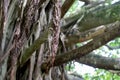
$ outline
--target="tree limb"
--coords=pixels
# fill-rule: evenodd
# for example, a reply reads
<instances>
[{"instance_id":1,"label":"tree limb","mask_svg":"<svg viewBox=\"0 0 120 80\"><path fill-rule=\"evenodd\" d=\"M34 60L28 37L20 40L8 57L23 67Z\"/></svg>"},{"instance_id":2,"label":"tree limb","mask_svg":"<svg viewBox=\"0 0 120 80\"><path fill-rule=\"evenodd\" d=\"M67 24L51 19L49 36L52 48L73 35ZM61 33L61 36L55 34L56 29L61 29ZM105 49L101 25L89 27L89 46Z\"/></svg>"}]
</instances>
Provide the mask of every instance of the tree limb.
<instances>
[{"instance_id":1,"label":"tree limb","mask_svg":"<svg viewBox=\"0 0 120 80\"><path fill-rule=\"evenodd\" d=\"M95 54L92 53L91 55L91 53L87 55L80 58L76 59L77 62L85 64L93 67L98 68L110 70L120 70L120 59L116 58L116 59L102 56Z\"/></svg>"},{"instance_id":2,"label":"tree limb","mask_svg":"<svg viewBox=\"0 0 120 80\"><path fill-rule=\"evenodd\" d=\"M83 31L88 30L95 27L105 24L108 24L114 22L118 20L120 20L120 14L119 16L120 11L119 7L120 9L120 2L118 2L114 4L109 6L103 7L93 10L89 11L88 13L84 14L85 16L78 25L80 31ZM79 13L70 17L65 19L65 24L62 25L63 30L67 30L69 28L71 24L75 24L78 19L83 15L83 12L79 12Z\"/></svg>"},{"instance_id":3,"label":"tree limb","mask_svg":"<svg viewBox=\"0 0 120 80\"><path fill-rule=\"evenodd\" d=\"M62 5L61 12L61 18L63 18L66 13L74 2L76 0L65 0L64 4Z\"/></svg>"},{"instance_id":4,"label":"tree limb","mask_svg":"<svg viewBox=\"0 0 120 80\"><path fill-rule=\"evenodd\" d=\"M65 38L68 39L66 41L66 46L68 46L78 43L86 41L92 39L97 36L101 35L102 34L107 30L106 26L102 25L103 26L100 26L96 28L91 29L84 32L76 33L78 32L72 32L74 33L69 36ZM109 26L108 24L107 26ZM74 29L74 31L75 31L75 30Z\"/></svg>"},{"instance_id":5,"label":"tree limb","mask_svg":"<svg viewBox=\"0 0 120 80\"><path fill-rule=\"evenodd\" d=\"M50 35L50 31L46 30L44 34L42 35L40 36L42 37L40 37L36 40L35 41L29 48L25 49L25 51L24 51L20 61L20 66L24 66L23 65L30 57L33 53L35 51L40 48L41 44L45 42L46 40L47 42L48 37L47 39L48 35L49 33Z\"/></svg>"},{"instance_id":6,"label":"tree limb","mask_svg":"<svg viewBox=\"0 0 120 80\"><path fill-rule=\"evenodd\" d=\"M66 63L73 60L77 58L79 58L87 54L100 47L103 45L104 45L108 42L114 39L119 36L120 32L120 22L116 22L112 24L110 24L112 25L108 27L107 31L104 32L106 33L104 33L92 41L85 45L76 49L70 51L57 56L56 56L54 64L54 66L58 66L64 64L62 63ZM47 70L45 69L49 67L48 66L52 67L51 66L50 64L49 66L49 62L46 62L42 64L42 69L45 70Z\"/></svg>"}]
</instances>

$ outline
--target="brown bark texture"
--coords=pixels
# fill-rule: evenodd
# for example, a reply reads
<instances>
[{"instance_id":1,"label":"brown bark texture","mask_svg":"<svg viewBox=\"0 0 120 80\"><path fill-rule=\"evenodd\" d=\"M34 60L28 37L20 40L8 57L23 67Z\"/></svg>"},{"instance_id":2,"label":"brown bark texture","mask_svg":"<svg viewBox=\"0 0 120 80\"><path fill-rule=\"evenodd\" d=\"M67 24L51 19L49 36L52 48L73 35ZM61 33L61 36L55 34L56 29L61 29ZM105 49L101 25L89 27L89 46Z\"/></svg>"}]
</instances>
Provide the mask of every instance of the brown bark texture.
<instances>
[{"instance_id":1,"label":"brown bark texture","mask_svg":"<svg viewBox=\"0 0 120 80\"><path fill-rule=\"evenodd\" d=\"M67 12L74 2L76 0L65 0L65 1L62 6L62 1L60 0L0 0L0 80L83 80L83 78L79 77L74 77L73 75L67 74L67 72L65 69L66 64L64 64L74 60L75 60L80 63L86 64L94 67L101 68L109 70L109 69L114 70L120 70L118 63L119 64L120 63L118 59L113 59L105 57L100 56L99 60L103 59L105 63L105 61L113 61L110 63L103 64L96 59L99 55L89 54L89 53L98 48L104 45L108 42L118 37L119 37L120 31L120 22L116 20L118 20L120 9L117 13L112 9L117 9L115 8L120 6L118 2L117 5L113 5L110 7L99 7L102 9L96 9L88 11L87 14L83 14L82 10L79 14L75 14L75 15L68 18L64 18L64 16ZM108 14L101 11L103 11L109 10L110 9L111 10L111 14L113 13L117 15L114 17L109 17L108 18L109 14L106 19L103 14ZM76 47L76 43L78 43L88 41L86 40L90 40L88 43L80 47ZM90 2L89 0L81 0L79 1L84 1L86 5L91 3ZM103 20L99 17L98 17L97 13L102 12L98 14L103 16ZM96 64L91 62L92 61L96 60ZM89 57L93 56L95 58L94 59ZM99 19L98 24L96 19ZM92 23L88 21L93 20ZM80 18L84 15L83 19ZM87 27L85 26L89 26L89 28Z\"/></svg>"}]
</instances>

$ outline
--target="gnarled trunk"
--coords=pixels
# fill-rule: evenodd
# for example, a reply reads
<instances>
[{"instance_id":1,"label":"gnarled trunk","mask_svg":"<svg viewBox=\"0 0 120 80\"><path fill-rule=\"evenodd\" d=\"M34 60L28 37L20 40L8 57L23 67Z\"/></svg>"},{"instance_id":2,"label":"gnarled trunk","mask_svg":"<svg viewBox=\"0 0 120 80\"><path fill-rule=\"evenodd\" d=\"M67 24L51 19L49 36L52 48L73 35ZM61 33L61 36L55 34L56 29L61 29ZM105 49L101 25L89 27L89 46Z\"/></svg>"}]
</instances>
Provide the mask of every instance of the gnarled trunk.
<instances>
[{"instance_id":1,"label":"gnarled trunk","mask_svg":"<svg viewBox=\"0 0 120 80\"><path fill-rule=\"evenodd\" d=\"M9 0L1 0L0 3L0 46L0 55L2 56L0 60L1 64L0 69L0 80L48 80L67 80L67 76L63 66L49 68L49 65L44 71L41 67L41 64L46 61L49 61L50 65L53 65L55 56L57 52L57 48L59 43L60 25L60 8L61 4L60 0ZM29 49L28 48L32 46L32 47L33 48ZM36 43L34 46L32 44ZM37 43L34 41L38 41ZM4 32L4 33L1 32L5 31ZM29 53L28 54L28 55L25 54Z\"/></svg>"},{"instance_id":2,"label":"gnarled trunk","mask_svg":"<svg viewBox=\"0 0 120 80\"><path fill-rule=\"evenodd\" d=\"M112 21L109 19L111 21L105 22L103 21L97 24L91 23L88 28L84 29L89 31L84 32L79 32L86 27L82 27L85 23L86 25L86 20L88 21L92 19L94 23L98 20L96 20L97 16L91 17L90 13L93 16L94 11L87 14L86 15L83 19L78 15L65 19L66 24L62 23L63 22L61 18L63 18L63 17L75 0L66 0L63 5L61 4L61 0L0 0L0 80L79 80L83 78L81 78L77 76L69 75L67 74L65 68L64 70L65 64L63 64L73 60L74 60L83 56L87 54L105 44L109 41L119 36L120 32L120 22L116 22L112 24L105 26L95 28L91 29L93 27L100 26L101 24L105 24L113 22L117 20L117 17ZM79 42L81 42L92 39L91 41L84 45L78 48L77 47L73 45ZM82 60L82 58L76 61L86 64L88 62L84 63L84 62L87 56L85 56ZM113 14L114 12L113 8L114 9L120 6L116 5L113 5L111 8ZM113 70L120 69L113 66L111 66L111 69L115 69ZM75 27L79 27L79 23L81 27L81 30L76 29ZM116 59L114 63L119 63ZM103 9L107 11L107 8ZM96 63L92 65L96 66ZM61 27L62 30L60 30L60 25ZM103 10L98 10L99 12ZM99 14L103 14L102 12ZM117 11L116 16L118 13Z\"/></svg>"}]
</instances>

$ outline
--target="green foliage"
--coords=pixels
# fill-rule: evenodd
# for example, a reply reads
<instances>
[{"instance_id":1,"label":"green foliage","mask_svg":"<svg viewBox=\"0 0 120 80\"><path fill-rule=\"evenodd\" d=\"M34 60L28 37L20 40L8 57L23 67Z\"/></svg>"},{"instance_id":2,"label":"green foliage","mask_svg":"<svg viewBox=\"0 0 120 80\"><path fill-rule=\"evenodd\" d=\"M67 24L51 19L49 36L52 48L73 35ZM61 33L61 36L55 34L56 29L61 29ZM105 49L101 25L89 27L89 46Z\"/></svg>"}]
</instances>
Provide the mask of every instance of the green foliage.
<instances>
[{"instance_id":1,"label":"green foliage","mask_svg":"<svg viewBox=\"0 0 120 80\"><path fill-rule=\"evenodd\" d=\"M75 0L75 1L66 14L65 17L68 17L73 14L78 14L76 13L80 10L77 9L80 9L82 4L80 5L78 1L80 0Z\"/></svg>"},{"instance_id":2,"label":"green foliage","mask_svg":"<svg viewBox=\"0 0 120 80\"><path fill-rule=\"evenodd\" d=\"M107 4L108 3L110 5L112 1L113 0L105 0Z\"/></svg>"},{"instance_id":3,"label":"green foliage","mask_svg":"<svg viewBox=\"0 0 120 80\"><path fill-rule=\"evenodd\" d=\"M62 5L65 1L66 0L62 0Z\"/></svg>"},{"instance_id":4,"label":"green foliage","mask_svg":"<svg viewBox=\"0 0 120 80\"><path fill-rule=\"evenodd\" d=\"M69 10L70 14L71 13L74 11L75 11L75 10L78 6L78 0L76 0Z\"/></svg>"},{"instance_id":5,"label":"green foliage","mask_svg":"<svg viewBox=\"0 0 120 80\"><path fill-rule=\"evenodd\" d=\"M92 75L88 74L88 73L83 76L85 80L120 80L120 76L119 76L116 74L111 73L111 72L99 69L96 69L95 73Z\"/></svg>"},{"instance_id":6,"label":"green foliage","mask_svg":"<svg viewBox=\"0 0 120 80\"><path fill-rule=\"evenodd\" d=\"M72 71L76 68L75 67L74 63L71 62L69 63L65 66L65 69L68 71Z\"/></svg>"},{"instance_id":7,"label":"green foliage","mask_svg":"<svg viewBox=\"0 0 120 80\"><path fill-rule=\"evenodd\" d=\"M120 38L118 38L108 43L111 47L113 47L120 46Z\"/></svg>"},{"instance_id":8,"label":"green foliage","mask_svg":"<svg viewBox=\"0 0 120 80\"><path fill-rule=\"evenodd\" d=\"M75 44L79 47L83 45L80 43Z\"/></svg>"},{"instance_id":9,"label":"green foliage","mask_svg":"<svg viewBox=\"0 0 120 80\"><path fill-rule=\"evenodd\" d=\"M94 74L91 75L91 74L88 73L82 76L84 77L85 80L120 80L120 76L114 73L112 73L106 70L103 70L103 69L97 69L95 70ZM99 48L99 50L96 51L95 50L96 54L99 54L100 53L101 55L104 55L103 53L105 53L105 54L110 54L111 56L108 56L108 57L118 58L119 52L118 49L117 50L116 49L114 51L113 50L109 50L109 51L104 48L102 48L103 47ZM108 45L112 47L120 46L120 38L117 38L114 40L108 43ZM113 52L112 51L113 51Z\"/></svg>"}]
</instances>

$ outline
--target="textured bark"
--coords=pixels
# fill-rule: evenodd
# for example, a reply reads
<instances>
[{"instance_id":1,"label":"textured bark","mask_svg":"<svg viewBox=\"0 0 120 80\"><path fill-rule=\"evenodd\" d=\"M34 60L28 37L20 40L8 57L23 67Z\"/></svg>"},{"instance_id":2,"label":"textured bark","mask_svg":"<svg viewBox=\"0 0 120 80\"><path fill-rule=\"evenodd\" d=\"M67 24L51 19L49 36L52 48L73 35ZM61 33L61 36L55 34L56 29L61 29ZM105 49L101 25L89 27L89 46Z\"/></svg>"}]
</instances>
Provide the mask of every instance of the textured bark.
<instances>
[{"instance_id":1,"label":"textured bark","mask_svg":"<svg viewBox=\"0 0 120 80\"><path fill-rule=\"evenodd\" d=\"M89 39L93 39L94 40L85 45L81 47L74 49L68 49L74 46L71 45L66 47L67 42L65 42L66 38L68 38L68 44L72 41L67 34L64 34L64 30L60 30L60 28L62 29L64 28L59 26L63 26L65 25L60 25L61 19L61 4L60 0L0 0L0 80L68 80L70 79L68 75L66 74L66 70L64 69L65 65L64 63L70 62L71 61L77 58L79 58L87 54L105 44L109 41L119 36L120 32L120 22L118 22L108 25L104 27L101 28L90 29L99 25L104 24L104 22L96 24L90 23L89 30L85 32L76 35L79 37L77 38L78 42L81 42L81 39L84 41ZM89 22L88 18L89 18L94 21L94 19L100 18L96 16L99 11L100 13L98 15L104 14L101 9L97 12L91 13L87 13L82 21L80 21L80 27L81 26L87 23L84 19L88 20ZM66 0L62 7L63 12L62 14L62 18L72 4L73 4L74 0L68 1L70 0ZM68 18L64 20L66 21L70 19L67 23L69 26L73 26L76 22L79 27L78 21L79 17L80 16L74 16L74 19ZM115 12L112 9L114 9L118 10L115 14L119 17L118 13L119 13L119 9L116 9L120 7L118 5L110 6L111 10L111 12ZM107 22L108 17L104 20L106 20L105 24L110 23L116 20L116 16L112 17L113 21L109 21ZM63 35L67 37L63 39ZM63 9L64 7L68 7L64 10ZM92 15L92 19L89 15L89 14ZM107 8L103 9L104 10L106 10L110 8L105 9ZM80 30L84 30L82 28L82 26ZM93 16L94 14L95 16L94 18ZM73 44L75 45L77 42ZM100 20L102 20L101 17ZM67 3L68 5L65 4ZM90 36L85 36L88 35Z\"/></svg>"},{"instance_id":2,"label":"textured bark","mask_svg":"<svg viewBox=\"0 0 120 80\"><path fill-rule=\"evenodd\" d=\"M52 35L51 48L50 54L52 54L52 65L54 63L55 57L57 53L58 49L59 45L58 47L59 41L60 32L60 28L61 14L61 1L59 0L53 0L53 16L52 21L53 25L52 26L52 31L53 29Z\"/></svg>"}]
</instances>

